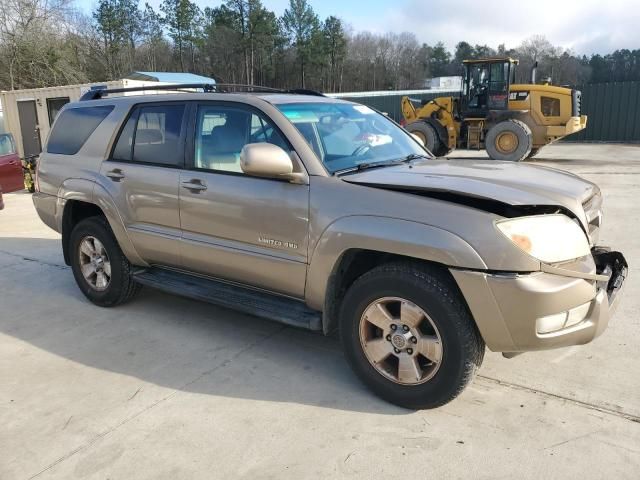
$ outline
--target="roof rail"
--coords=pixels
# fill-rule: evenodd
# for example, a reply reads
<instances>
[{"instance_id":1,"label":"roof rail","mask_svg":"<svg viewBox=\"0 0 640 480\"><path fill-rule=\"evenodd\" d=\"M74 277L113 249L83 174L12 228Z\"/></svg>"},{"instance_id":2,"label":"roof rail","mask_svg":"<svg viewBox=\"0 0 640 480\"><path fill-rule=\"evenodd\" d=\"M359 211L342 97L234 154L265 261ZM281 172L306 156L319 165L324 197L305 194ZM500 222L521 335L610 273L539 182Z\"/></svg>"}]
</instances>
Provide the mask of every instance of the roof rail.
<instances>
[{"instance_id":1,"label":"roof rail","mask_svg":"<svg viewBox=\"0 0 640 480\"><path fill-rule=\"evenodd\" d=\"M158 91L162 90L169 91L181 91L185 89L200 89L206 93L232 93L236 92L263 93L282 93L319 96L324 96L321 92L305 89L279 89L270 87L240 84L230 84L218 83L214 84L204 83L191 83L189 84L170 84L117 88L109 89L102 86L95 87L85 93L80 97L80 101L93 100L99 99L110 94L143 91Z\"/></svg>"},{"instance_id":2,"label":"roof rail","mask_svg":"<svg viewBox=\"0 0 640 480\"><path fill-rule=\"evenodd\" d=\"M314 90L307 89L301 88L298 88L294 89L284 90L283 93L298 94L302 95L319 96L324 97L325 95L321 92Z\"/></svg>"},{"instance_id":3,"label":"roof rail","mask_svg":"<svg viewBox=\"0 0 640 480\"><path fill-rule=\"evenodd\" d=\"M203 89L206 93L214 90L215 84L194 83L192 84L173 84L151 85L136 87L129 87L109 89L99 87L88 91L80 97L80 101L99 99L108 94L119 93L142 91L172 90L191 89Z\"/></svg>"}]
</instances>

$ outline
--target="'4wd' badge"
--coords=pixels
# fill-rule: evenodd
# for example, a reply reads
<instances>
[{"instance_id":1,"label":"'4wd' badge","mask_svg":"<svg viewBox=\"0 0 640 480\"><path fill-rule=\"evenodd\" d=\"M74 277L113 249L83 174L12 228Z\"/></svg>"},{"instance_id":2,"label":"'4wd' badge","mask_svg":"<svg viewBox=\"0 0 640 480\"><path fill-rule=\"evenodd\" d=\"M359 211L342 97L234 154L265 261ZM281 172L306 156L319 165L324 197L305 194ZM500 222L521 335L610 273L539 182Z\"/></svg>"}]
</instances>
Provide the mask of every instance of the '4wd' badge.
<instances>
[{"instance_id":1,"label":"'4wd' badge","mask_svg":"<svg viewBox=\"0 0 640 480\"><path fill-rule=\"evenodd\" d=\"M275 248L298 249L298 244L294 242L286 241L275 239L269 238L261 234L258 238L258 242Z\"/></svg>"}]
</instances>

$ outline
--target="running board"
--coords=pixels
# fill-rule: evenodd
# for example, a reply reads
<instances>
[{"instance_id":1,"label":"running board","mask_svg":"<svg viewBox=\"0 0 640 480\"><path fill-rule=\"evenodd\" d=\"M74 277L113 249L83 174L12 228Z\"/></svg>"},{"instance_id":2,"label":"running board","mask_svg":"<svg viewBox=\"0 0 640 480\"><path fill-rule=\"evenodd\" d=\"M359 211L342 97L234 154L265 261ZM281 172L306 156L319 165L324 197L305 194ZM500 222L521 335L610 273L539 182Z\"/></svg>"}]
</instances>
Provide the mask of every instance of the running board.
<instances>
[{"instance_id":1,"label":"running board","mask_svg":"<svg viewBox=\"0 0 640 480\"><path fill-rule=\"evenodd\" d=\"M322 330L321 313L307 307L303 302L285 297L247 288L217 280L213 280L160 268L151 268L133 274L134 280L141 284L173 294L187 297L283 323L288 325L311 330Z\"/></svg>"}]
</instances>

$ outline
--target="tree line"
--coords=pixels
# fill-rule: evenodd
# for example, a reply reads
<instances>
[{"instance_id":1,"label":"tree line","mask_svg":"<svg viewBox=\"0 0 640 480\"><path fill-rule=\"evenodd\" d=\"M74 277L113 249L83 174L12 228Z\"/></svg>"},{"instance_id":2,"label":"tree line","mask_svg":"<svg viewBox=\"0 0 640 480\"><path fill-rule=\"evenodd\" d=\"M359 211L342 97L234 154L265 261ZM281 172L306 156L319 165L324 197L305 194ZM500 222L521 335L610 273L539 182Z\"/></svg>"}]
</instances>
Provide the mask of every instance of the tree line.
<instances>
[{"instance_id":1,"label":"tree line","mask_svg":"<svg viewBox=\"0 0 640 480\"><path fill-rule=\"evenodd\" d=\"M476 45L461 40L451 53L441 41L432 45L420 42L414 32L386 33L356 32L335 15L321 20L308 0L291 0L281 17L256 0L227 0L219 7L202 9L190 0L164 0L157 10L136 0L99 0L90 16L74 9L73 0L0 0L0 89L8 90L121 79L133 71L183 71L209 76L222 83L256 84L281 88L301 87L328 92L422 88L427 78L462 74L462 60L506 54L520 60L519 81L526 81L533 62L539 62L538 79L550 77L555 84L581 84L592 82L640 80L640 50L618 50L606 55L579 56L552 44L542 36L531 37L516 47Z\"/></svg>"}]
</instances>

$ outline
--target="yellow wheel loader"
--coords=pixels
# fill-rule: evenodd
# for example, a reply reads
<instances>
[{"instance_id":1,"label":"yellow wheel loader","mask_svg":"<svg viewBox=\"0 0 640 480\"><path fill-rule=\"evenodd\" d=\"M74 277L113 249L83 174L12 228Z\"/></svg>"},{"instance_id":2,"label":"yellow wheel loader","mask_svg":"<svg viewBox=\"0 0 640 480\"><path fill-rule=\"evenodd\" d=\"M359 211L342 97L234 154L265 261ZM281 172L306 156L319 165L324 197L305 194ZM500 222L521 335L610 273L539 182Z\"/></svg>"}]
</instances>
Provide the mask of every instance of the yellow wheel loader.
<instances>
[{"instance_id":1,"label":"yellow wheel loader","mask_svg":"<svg viewBox=\"0 0 640 480\"><path fill-rule=\"evenodd\" d=\"M421 139L429 150L437 156L443 156L456 148L486 150L490 157L498 160L521 161L536 155L542 147L561 138L584 129L588 118L580 113L581 94L578 90L544 84L535 84L536 65L532 68L530 84L515 84L515 72L518 61L507 57L464 61L465 73L461 96L440 97L423 103L417 108L409 97L402 97L403 123L406 129Z\"/></svg>"}]
</instances>

